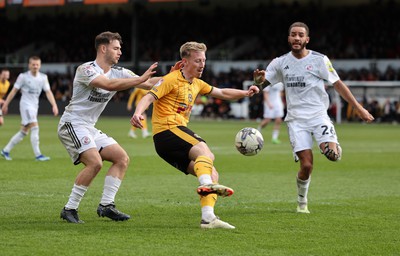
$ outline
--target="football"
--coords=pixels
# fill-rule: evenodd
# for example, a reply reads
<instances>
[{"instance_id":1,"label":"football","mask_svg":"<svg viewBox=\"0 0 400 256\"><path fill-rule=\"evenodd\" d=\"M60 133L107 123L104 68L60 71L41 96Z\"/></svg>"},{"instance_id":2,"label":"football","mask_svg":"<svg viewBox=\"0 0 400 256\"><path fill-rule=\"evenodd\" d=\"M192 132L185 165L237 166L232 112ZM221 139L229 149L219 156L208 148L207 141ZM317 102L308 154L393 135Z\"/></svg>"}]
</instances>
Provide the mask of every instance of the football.
<instances>
[{"instance_id":1,"label":"football","mask_svg":"<svg viewBox=\"0 0 400 256\"><path fill-rule=\"evenodd\" d=\"M264 140L262 134L256 129L251 127L248 127L241 129L237 134L235 138L235 145L238 151L242 154L246 156L253 156L259 153L263 147L264 143Z\"/></svg>"}]
</instances>

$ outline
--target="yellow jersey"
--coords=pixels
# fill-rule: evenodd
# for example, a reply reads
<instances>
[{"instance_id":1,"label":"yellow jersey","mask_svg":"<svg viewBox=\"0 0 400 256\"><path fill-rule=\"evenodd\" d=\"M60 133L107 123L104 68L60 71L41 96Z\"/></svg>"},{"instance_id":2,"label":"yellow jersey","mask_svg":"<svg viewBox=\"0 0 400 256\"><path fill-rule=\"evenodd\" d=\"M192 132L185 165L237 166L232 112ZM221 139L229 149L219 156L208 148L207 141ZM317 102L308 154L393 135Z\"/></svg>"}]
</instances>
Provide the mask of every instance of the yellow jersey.
<instances>
[{"instance_id":1,"label":"yellow jersey","mask_svg":"<svg viewBox=\"0 0 400 256\"><path fill-rule=\"evenodd\" d=\"M207 83L200 79L194 78L192 84L184 78L180 70L176 70L166 75L149 91L156 99L153 103L153 111L152 120L153 134L156 134L165 130L167 130L177 126L187 126L193 105L198 94L204 95L208 94L212 91L213 87Z\"/></svg>"},{"instance_id":2,"label":"yellow jersey","mask_svg":"<svg viewBox=\"0 0 400 256\"><path fill-rule=\"evenodd\" d=\"M7 93L10 86L10 82L7 80L3 81L5 82L1 81L0 82L0 98L3 98Z\"/></svg>"}]
</instances>

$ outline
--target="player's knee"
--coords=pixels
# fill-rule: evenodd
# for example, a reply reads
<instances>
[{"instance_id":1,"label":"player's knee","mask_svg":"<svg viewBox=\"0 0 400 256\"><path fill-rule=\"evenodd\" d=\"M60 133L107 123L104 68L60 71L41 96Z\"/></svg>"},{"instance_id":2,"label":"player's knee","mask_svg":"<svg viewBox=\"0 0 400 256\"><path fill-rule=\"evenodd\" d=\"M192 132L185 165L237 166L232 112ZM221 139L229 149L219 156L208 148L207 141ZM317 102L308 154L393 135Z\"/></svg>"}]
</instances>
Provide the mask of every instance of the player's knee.
<instances>
[{"instance_id":1,"label":"player's knee","mask_svg":"<svg viewBox=\"0 0 400 256\"><path fill-rule=\"evenodd\" d=\"M97 161L95 162L94 162L87 164L87 168L92 171L92 172L96 174L99 173L102 168L103 164L101 161Z\"/></svg>"},{"instance_id":2,"label":"player's knee","mask_svg":"<svg viewBox=\"0 0 400 256\"><path fill-rule=\"evenodd\" d=\"M333 161L337 161L341 158L340 157L339 153L336 152L332 149L328 147L324 149L323 153L328 160Z\"/></svg>"},{"instance_id":3,"label":"player's knee","mask_svg":"<svg viewBox=\"0 0 400 256\"><path fill-rule=\"evenodd\" d=\"M310 174L311 173L313 168L313 164L310 162L306 162L308 163L302 163L301 165L301 169L302 173Z\"/></svg>"},{"instance_id":4,"label":"player's knee","mask_svg":"<svg viewBox=\"0 0 400 256\"><path fill-rule=\"evenodd\" d=\"M333 161L338 161L339 159L338 153L337 155L332 149L329 149L329 150L324 153L324 154L328 160Z\"/></svg>"},{"instance_id":5,"label":"player's knee","mask_svg":"<svg viewBox=\"0 0 400 256\"><path fill-rule=\"evenodd\" d=\"M118 161L113 164L116 164L117 165L119 170L124 171L126 171L129 165L130 161L130 159L128 155L127 154L123 154L125 155L118 157Z\"/></svg>"}]
</instances>

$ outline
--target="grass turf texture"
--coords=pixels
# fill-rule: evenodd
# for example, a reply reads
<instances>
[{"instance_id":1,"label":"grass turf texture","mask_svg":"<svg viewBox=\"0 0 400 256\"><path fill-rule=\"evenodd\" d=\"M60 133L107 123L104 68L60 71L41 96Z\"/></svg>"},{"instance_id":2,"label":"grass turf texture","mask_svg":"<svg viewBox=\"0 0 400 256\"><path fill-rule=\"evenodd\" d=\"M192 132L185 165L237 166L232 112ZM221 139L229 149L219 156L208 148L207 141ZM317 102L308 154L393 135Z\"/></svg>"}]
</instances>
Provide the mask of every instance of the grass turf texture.
<instances>
[{"instance_id":1,"label":"grass turf texture","mask_svg":"<svg viewBox=\"0 0 400 256\"><path fill-rule=\"evenodd\" d=\"M238 130L247 126L257 127L257 123L248 121L206 121L194 120L188 125L206 140L216 157L215 164L220 173L220 183L235 188L235 194L230 198L220 198L216 207L216 214L226 221L236 226L236 230L201 230L199 200L195 191L198 184L194 177L187 177L171 167L156 155L151 138L145 139L128 139L129 118L101 118L97 126L118 141L127 151L131 158L130 166L116 199L117 208L131 215L132 219L125 222L115 222L97 216L96 211L101 195L105 171L110 163L105 163L103 169L92 184L81 203L79 210L80 216L86 223L81 225L69 224L59 218L60 211L68 199L73 182L82 165L74 166L56 135L58 118L40 115L40 144L42 153L51 157L50 162L35 162L28 136L10 152L13 161L0 160L0 177L1 181L0 200L0 239L1 255L95 255L102 254L125 255L278 255L400 255L400 164L400 135L399 126L379 124L349 124L335 125L344 152L342 161L337 163L330 162L314 148L314 158L315 166L309 194L309 215L296 214L296 189L295 180L298 164L293 161L285 127L281 130L282 145L270 144L271 126L263 130L265 146L259 155L250 157L241 156L234 147L234 137ZM10 138L19 128L19 116L5 116L5 125L0 128L0 148L4 147Z\"/></svg>"}]
</instances>

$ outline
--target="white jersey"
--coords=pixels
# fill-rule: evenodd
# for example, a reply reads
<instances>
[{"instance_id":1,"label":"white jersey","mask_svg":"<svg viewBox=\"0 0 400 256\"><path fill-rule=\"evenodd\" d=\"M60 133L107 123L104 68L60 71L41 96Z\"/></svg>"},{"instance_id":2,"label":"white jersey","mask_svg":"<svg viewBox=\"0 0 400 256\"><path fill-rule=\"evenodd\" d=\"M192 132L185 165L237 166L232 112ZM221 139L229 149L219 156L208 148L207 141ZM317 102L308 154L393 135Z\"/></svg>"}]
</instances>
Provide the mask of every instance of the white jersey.
<instances>
[{"instance_id":1,"label":"white jersey","mask_svg":"<svg viewBox=\"0 0 400 256\"><path fill-rule=\"evenodd\" d=\"M282 83L278 83L264 88L264 91L268 93L268 99L271 105L274 106L281 108L283 108L283 104L282 100L281 93L283 90L283 85Z\"/></svg>"},{"instance_id":2,"label":"white jersey","mask_svg":"<svg viewBox=\"0 0 400 256\"><path fill-rule=\"evenodd\" d=\"M100 75L105 75L108 79L123 78L128 78L137 77L137 75L131 71L122 67L114 66L111 68L109 72L105 73L94 60L93 62L88 62L81 65L77 68L75 77L73 83L73 93L70 102L66 108L60 120L60 123L70 122L79 125L87 125L94 126L107 104L112 98L115 95L116 91L112 91L90 86L91 81Z\"/></svg>"},{"instance_id":3,"label":"white jersey","mask_svg":"<svg viewBox=\"0 0 400 256\"><path fill-rule=\"evenodd\" d=\"M268 66L266 70L266 79L272 84L282 82L285 87L287 110L285 121L289 121L295 119L308 119L327 115L327 110L329 106L329 97L325 88L325 82L332 84L340 79L336 71L333 67L328 57L317 52L310 50L306 57L299 59L295 58L291 52L274 59Z\"/></svg>"},{"instance_id":4,"label":"white jersey","mask_svg":"<svg viewBox=\"0 0 400 256\"><path fill-rule=\"evenodd\" d=\"M30 71L26 71L28 72L21 73L18 77L14 85L14 88L19 89L22 95L20 101L20 109L22 105L27 109L38 109L39 105L39 98L42 91L46 92L50 90L50 86L47 75L43 73L38 72L35 77Z\"/></svg>"},{"instance_id":5,"label":"white jersey","mask_svg":"<svg viewBox=\"0 0 400 256\"><path fill-rule=\"evenodd\" d=\"M278 83L273 85L265 87L263 91L268 93L268 102L264 98L264 102L263 104L264 108L263 115L264 118L271 118L269 119L282 118L284 115L284 105L283 103L281 94L283 90L283 85L282 83ZM272 108L269 107L272 106Z\"/></svg>"}]
</instances>

